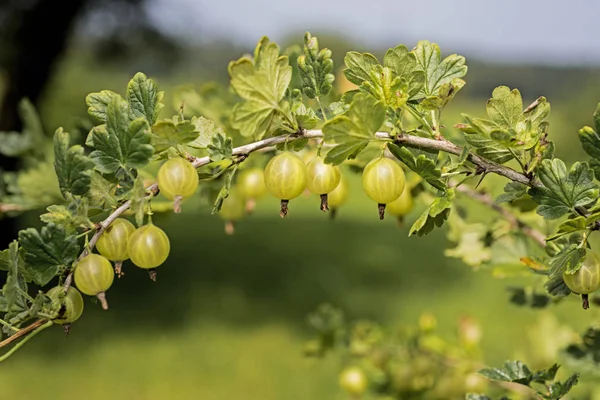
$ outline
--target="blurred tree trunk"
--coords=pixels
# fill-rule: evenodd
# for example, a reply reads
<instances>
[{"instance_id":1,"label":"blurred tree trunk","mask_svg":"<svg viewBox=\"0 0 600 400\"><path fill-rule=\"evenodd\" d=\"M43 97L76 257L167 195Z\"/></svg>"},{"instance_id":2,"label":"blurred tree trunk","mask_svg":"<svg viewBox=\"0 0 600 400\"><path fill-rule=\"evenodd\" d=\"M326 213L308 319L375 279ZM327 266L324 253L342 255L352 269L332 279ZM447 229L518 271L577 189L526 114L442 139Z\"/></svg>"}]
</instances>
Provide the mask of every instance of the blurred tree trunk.
<instances>
[{"instance_id":1,"label":"blurred tree trunk","mask_svg":"<svg viewBox=\"0 0 600 400\"><path fill-rule=\"evenodd\" d=\"M0 112L0 131L21 131L21 123L18 114L18 103L24 97L28 97L37 107L39 99L49 80L56 61L65 48L74 22L79 14L85 7L89 0L39 0L28 8L18 7L19 0L15 0L8 5L8 14L4 19L10 24L16 24L9 34L9 55L5 62L4 69L6 73L6 89ZM14 219L2 219L0 223L0 249L4 249L16 236L16 224ZM10 171L17 169L17 160L0 156L0 169Z\"/></svg>"}]
</instances>

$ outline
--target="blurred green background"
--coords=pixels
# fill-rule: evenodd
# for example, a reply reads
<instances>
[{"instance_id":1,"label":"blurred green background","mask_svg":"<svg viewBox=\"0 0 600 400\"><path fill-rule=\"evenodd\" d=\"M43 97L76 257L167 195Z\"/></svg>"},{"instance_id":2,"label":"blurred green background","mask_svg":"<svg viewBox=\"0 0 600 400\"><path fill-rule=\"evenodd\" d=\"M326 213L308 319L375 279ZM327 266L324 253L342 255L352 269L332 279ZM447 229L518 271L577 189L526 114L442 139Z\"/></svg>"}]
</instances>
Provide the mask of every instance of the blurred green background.
<instances>
[{"instance_id":1,"label":"blurred green background","mask_svg":"<svg viewBox=\"0 0 600 400\"><path fill-rule=\"evenodd\" d=\"M290 203L290 217L280 220L276 199L261 200L254 215L239 222L235 236L225 235L222 220L210 214L209 206L192 201L185 204L182 215L156 215L155 222L168 233L173 247L167 263L159 269L158 283L149 280L145 272L125 263L126 277L115 282L108 295L111 310L105 313L91 301L86 301L86 311L67 338L59 328L46 331L0 367L0 398L45 399L233 399L256 400L289 399L346 399L336 384L341 362L332 356L316 361L302 357L303 343L312 336L305 316L325 301L343 309L349 319L374 319L390 329L399 324L415 324L422 312L430 312L437 316L441 332L452 340L459 316L472 316L482 324L485 362L493 366L515 356L539 361L539 354L552 354L559 343L546 343L538 333L560 340L561 323L578 332L599 317L596 307L584 313L573 298L546 313L508 305L507 285L526 282L527 278L496 279L486 271L473 272L459 261L443 256L448 245L443 228L424 238L407 237L408 229L423 207L419 205L400 229L392 217L379 222L374 205L363 194L358 176L351 176L351 198L333 221L318 210L316 197L303 197ZM226 63L253 49L253 45L227 34L227 23L236 24L246 11L240 7L231 8L232 21L221 20L221 29L196 41L181 38L178 26L171 31L151 18L153 2L140 0L84 1L55 6L66 21L33 25L26 13L49 2L40 0L27 3L15 1L0 9L0 21L4 22L0 37L2 114L0 129L17 129L7 123L15 84L24 78L14 75L14 63L31 43L35 44L29 54L50 52L53 34L42 29L64 29L62 46L44 62L53 68L23 69L32 74L48 74L33 97L49 135L60 125L71 131L88 126L84 98L89 92L107 89L122 92L135 71L147 72L166 92L167 106L161 117L171 116L170 87L188 82L196 87L212 79L227 84ZM544 52L536 59L489 59L463 51L469 63L466 87L442 119L447 128L461 121L460 112L481 115L493 87L503 84L521 89L526 103L544 94L552 104L550 136L556 143L557 155L569 162L584 158L576 134L581 126L591 124L591 116L599 99L600 69L595 63L550 56L552 64L544 63ZM332 48L338 70L348 49L372 52L380 56L388 46L404 43L411 48L417 40L443 37L434 30L431 37L415 37L415 31L398 34L394 43L362 36L355 29L347 35L317 24L305 13L300 13L322 46ZM302 43L303 30L289 30L274 37L283 46ZM37 223L39 212L29 212L16 222L18 229ZM3 234L9 241L16 229L4 220ZM441 47L445 55L469 46L454 46ZM186 2L178 2L177 15L186 14ZM493 177L490 185L500 189L504 182ZM27 26L35 40L20 37ZM10 160L3 160L3 168L10 168ZM346 12L340 8L330 19ZM477 55L477 45L470 50Z\"/></svg>"}]
</instances>

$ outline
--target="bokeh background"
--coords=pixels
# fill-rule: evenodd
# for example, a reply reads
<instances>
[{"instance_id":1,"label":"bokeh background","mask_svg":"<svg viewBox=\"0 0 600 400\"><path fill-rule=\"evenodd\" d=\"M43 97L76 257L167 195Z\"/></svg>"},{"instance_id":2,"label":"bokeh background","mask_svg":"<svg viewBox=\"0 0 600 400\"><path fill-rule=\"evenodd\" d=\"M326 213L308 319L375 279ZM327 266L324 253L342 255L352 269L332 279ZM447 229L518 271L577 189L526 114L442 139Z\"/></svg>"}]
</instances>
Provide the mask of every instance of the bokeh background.
<instances>
[{"instance_id":1,"label":"bokeh background","mask_svg":"<svg viewBox=\"0 0 600 400\"><path fill-rule=\"evenodd\" d=\"M400 229L392 217L382 222L361 189L359 177L350 178L352 196L333 222L317 209L315 198L304 197L292 203L289 219L280 220L276 199L260 201L255 214L239 223L234 237L225 235L222 221L204 203L187 202L183 215L157 215L154 221L170 235L173 250L156 283L128 264L126 278L117 281L109 293L111 311L103 312L92 301L68 338L58 328L47 331L0 367L0 398L45 399L242 399L247 400L344 399L336 383L341 361L332 357L316 361L302 357L303 343L312 336L305 317L320 303L327 302L343 309L349 318L373 319L390 328L400 324L414 324L424 311L436 315L442 333L451 339L455 335L458 318L467 314L481 322L486 363L495 365L515 356L526 358L537 349L550 355L557 344L541 341L540 336L559 337L563 325L578 332L599 316L593 309L583 314L574 298L545 313L508 305L507 285L524 282L523 278L496 279L487 271L474 272L459 261L444 256L448 244L443 228L424 238L407 238L408 228L419 214L419 206ZM387 48L402 43L412 48L421 38L439 43L443 52L465 54L469 68L467 84L443 119L447 127L460 122L460 111L481 116L492 89L501 84L520 88L526 103L543 94L552 102L551 133L559 156L570 162L583 157L576 135L581 126L591 124L591 116L600 97L600 43L597 32L599 1L524 1L432 0L425 2L391 1L306 1L82 0L4 0L0 6L0 130L20 130L16 103L27 96L38 108L49 136L59 125L73 131L89 125L84 98L90 92L106 89L122 92L135 72L144 71L167 92L167 106L161 116L169 117L177 100L169 97L169 88L186 82L197 88L211 80L227 84L227 63L252 49L262 34L282 45L301 44L306 29L318 37L322 47L332 48L337 72L341 70L346 50L368 51L381 56ZM3 247L20 227L36 224L39 212L31 212L18 219L1 221ZM3 158L2 170L15 168L14 160ZM491 178L492 185L502 188L503 181Z\"/></svg>"}]
</instances>

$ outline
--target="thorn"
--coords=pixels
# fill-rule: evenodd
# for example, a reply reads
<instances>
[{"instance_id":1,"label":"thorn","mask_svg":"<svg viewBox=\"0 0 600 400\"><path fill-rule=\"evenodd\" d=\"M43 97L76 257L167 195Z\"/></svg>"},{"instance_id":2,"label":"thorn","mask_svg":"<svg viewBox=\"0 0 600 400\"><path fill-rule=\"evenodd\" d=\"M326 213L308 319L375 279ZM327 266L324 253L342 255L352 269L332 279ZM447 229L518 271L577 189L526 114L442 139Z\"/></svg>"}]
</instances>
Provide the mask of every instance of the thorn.
<instances>
[{"instance_id":1,"label":"thorn","mask_svg":"<svg viewBox=\"0 0 600 400\"><path fill-rule=\"evenodd\" d=\"M280 215L281 218L285 218L287 215L289 210L288 208L289 200L281 200L281 204Z\"/></svg>"},{"instance_id":2,"label":"thorn","mask_svg":"<svg viewBox=\"0 0 600 400\"><path fill-rule=\"evenodd\" d=\"M382 203L378 204L379 218L381 220L383 220L385 216L385 212L386 204L380 204Z\"/></svg>"},{"instance_id":3,"label":"thorn","mask_svg":"<svg viewBox=\"0 0 600 400\"><path fill-rule=\"evenodd\" d=\"M321 201L320 208L323 212L329 211L328 200L328 195L326 194L321 194L320 197Z\"/></svg>"},{"instance_id":4,"label":"thorn","mask_svg":"<svg viewBox=\"0 0 600 400\"><path fill-rule=\"evenodd\" d=\"M103 310L108 310L108 304L106 298L105 292L101 292L96 295L96 296L100 302Z\"/></svg>"},{"instance_id":5,"label":"thorn","mask_svg":"<svg viewBox=\"0 0 600 400\"><path fill-rule=\"evenodd\" d=\"M115 261L114 263L114 267L115 273L119 279L125 275L123 271L122 270L123 261Z\"/></svg>"},{"instance_id":6,"label":"thorn","mask_svg":"<svg viewBox=\"0 0 600 400\"><path fill-rule=\"evenodd\" d=\"M177 213L181 213L181 201L183 200L182 196L178 195L174 197L173 204L174 212Z\"/></svg>"},{"instance_id":7,"label":"thorn","mask_svg":"<svg viewBox=\"0 0 600 400\"><path fill-rule=\"evenodd\" d=\"M476 190L482 182L486 175L486 171L485 173L484 171L480 179L476 185L475 188Z\"/></svg>"},{"instance_id":8,"label":"thorn","mask_svg":"<svg viewBox=\"0 0 600 400\"><path fill-rule=\"evenodd\" d=\"M157 281L157 273L156 268L153 268L148 270L149 276L152 281L155 282Z\"/></svg>"}]
</instances>

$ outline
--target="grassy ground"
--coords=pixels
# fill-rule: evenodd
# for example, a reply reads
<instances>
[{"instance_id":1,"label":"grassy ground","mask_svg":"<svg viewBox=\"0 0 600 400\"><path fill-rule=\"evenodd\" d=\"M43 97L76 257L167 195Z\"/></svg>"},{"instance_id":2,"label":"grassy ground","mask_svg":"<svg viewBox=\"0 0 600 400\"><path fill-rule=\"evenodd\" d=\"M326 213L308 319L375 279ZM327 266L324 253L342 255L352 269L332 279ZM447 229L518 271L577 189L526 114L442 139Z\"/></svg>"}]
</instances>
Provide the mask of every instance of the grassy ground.
<instances>
[{"instance_id":1,"label":"grassy ground","mask_svg":"<svg viewBox=\"0 0 600 400\"><path fill-rule=\"evenodd\" d=\"M319 211L316 198L292 201L288 220L278 219L276 201L261 202L254 217L240 222L235 236L225 236L221 219L194 210L195 204L185 204L183 215L156 216L155 223L163 227L171 237L172 251L168 263L160 268L158 283L152 283L143 272L126 263L126 275L109 290L110 312L103 312L91 301L86 302L87 311L66 339L59 328L48 330L0 367L1 398L46 399L163 399L170 398L270 400L281 399L344 399L337 387L338 360L311 361L301 358L302 343L311 336L304 317L323 301L343 308L350 318L372 318L387 324L414 323L422 312L429 311L438 316L442 332L453 335L457 318L465 313L479 319L483 326L487 363L496 364L528 346L526 333L538 314L507 305L506 281L498 281L483 273L474 273L459 262L443 256L446 243L442 230L424 238L407 238L407 227L399 229L392 217L382 222L376 218L376 208L359 194L358 181L352 181L356 195L333 222ZM558 309L558 315L579 327L582 322L571 315L578 308L571 303Z\"/></svg>"}]
</instances>

